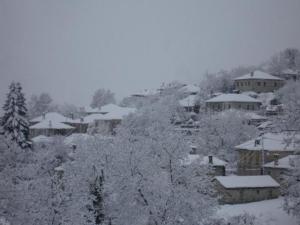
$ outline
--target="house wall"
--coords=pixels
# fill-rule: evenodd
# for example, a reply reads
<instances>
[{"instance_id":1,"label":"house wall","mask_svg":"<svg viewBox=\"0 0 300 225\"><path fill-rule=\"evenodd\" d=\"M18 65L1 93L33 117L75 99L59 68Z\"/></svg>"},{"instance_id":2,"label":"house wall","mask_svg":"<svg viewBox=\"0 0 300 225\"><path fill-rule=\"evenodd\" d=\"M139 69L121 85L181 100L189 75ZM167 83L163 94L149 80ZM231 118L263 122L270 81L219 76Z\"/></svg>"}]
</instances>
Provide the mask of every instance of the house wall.
<instances>
[{"instance_id":1,"label":"house wall","mask_svg":"<svg viewBox=\"0 0 300 225\"><path fill-rule=\"evenodd\" d=\"M235 80L234 82L235 88L241 91L242 92L249 91L253 91L258 93L267 92L272 92L280 88L284 85L284 81L282 80L272 80L266 79L268 80L260 79L246 79L244 80Z\"/></svg>"},{"instance_id":2,"label":"house wall","mask_svg":"<svg viewBox=\"0 0 300 225\"><path fill-rule=\"evenodd\" d=\"M225 176L226 174L225 166L214 166L214 176Z\"/></svg>"},{"instance_id":3,"label":"house wall","mask_svg":"<svg viewBox=\"0 0 300 225\"><path fill-rule=\"evenodd\" d=\"M75 128L73 132L74 133L87 133L88 125L89 124L81 123L71 123L65 122L65 124L69 125Z\"/></svg>"},{"instance_id":4,"label":"house wall","mask_svg":"<svg viewBox=\"0 0 300 225\"><path fill-rule=\"evenodd\" d=\"M281 187L285 189L287 186L287 181L284 177L286 176L284 175L288 175L289 171L288 169L280 168L265 167L264 170L266 175L269 175L278 182L281 186Z\"/></svg>"},{"instance_id":5,"label":"house wall","mask_svg":"<svg viewBox=\"0 0 300 225\"><path fill-rule=\"evenodd\" d=\"M49 136L61 135L64 136L71 135L69 134L73 133L73 129L30 129L29 133L29 137L32 138L40 135Z\"/></svg>"},{"instance_id":6,"label":"house wall","mask_svg":"<svg viewBox=\"0 0 300 225\"><path fill-rule=\"evenodd\" d=\"M224 204L235 204L251 202L264 200L269 199L277 198L280 194L280 188L278 187L274 187L254 188L240 188L228 189L224 187L217 181L216 182L216 188L217 190L220 194L220 202Z\"/></svg>"},{"instance_id":7,"label":"house wall","mask_svg":"<svg viewBox=\"0 0 300 225\"><path fill-rule=\"evenodd\" d=\"M207 102L206 105L207 108L214 111L221 111L229 109L247 110L252 111L259 110L261 104L257 102Z\"/></svg>"},{"instance_id":8,"label":"house wall","mask_svg":"<svg viewBox=\"0 0 300 225\"><path fill-rule=\"evenodd\" d=\"M238 175L259 175L261 174L262 162L262 153L261 151L253 150L254 151L248 150L238 149ZM294 153L293 151L264 151L264 163L266 163L270 162L274 160L276 155L280 158L290 155Z\"/></svg>"}]
</instances>

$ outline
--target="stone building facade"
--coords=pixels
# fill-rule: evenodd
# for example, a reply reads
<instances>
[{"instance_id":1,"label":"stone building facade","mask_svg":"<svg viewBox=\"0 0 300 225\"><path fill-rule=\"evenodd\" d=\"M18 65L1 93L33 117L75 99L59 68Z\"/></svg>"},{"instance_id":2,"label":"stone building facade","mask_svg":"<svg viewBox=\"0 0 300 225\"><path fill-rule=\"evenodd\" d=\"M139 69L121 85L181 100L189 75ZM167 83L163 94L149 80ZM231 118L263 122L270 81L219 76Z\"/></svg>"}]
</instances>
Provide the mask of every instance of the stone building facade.
<instances>
[{"instance_id":1,"label":"stone building facade","mask_svg":"<svg viewBox=\"0 0 300 225\"><path fill-rule=\"evenodd\" d=\"M234 84L235 88L241 92L248 92L252 91L258 93L272 92L280 88L284 85L284 80L278 77L265 73L261 71L255 71L237 78L234 80Z\"/></svg>"},{"instance_id":2,"label":"stone building facade","mask_svg":"<svg viewBox=\"0 0 300 225\"><path fill-rule=\"evenodd\" d=\"M258 100L249 96L241 94L222 94L218 96L210 99L206 101L206 107L208 110L217 111L221 111L233 109L241 110L254 111L259 110L261 103L262 102Z\"/></svg>"},{"instance_id":3,"label":"stone building facade","mask_svg":"<svg viewBox=\"0 0 300 225\"><path fill-rule=\"evenodd\" d=\"M277 198L280 194L280 186L274 179L267 175L263 176L224 176L215 178L215 183L216 189L220 195L220 203L227 204L237 204L251 202L259 201L269 199Z\"/></svg>"}]
</instances>

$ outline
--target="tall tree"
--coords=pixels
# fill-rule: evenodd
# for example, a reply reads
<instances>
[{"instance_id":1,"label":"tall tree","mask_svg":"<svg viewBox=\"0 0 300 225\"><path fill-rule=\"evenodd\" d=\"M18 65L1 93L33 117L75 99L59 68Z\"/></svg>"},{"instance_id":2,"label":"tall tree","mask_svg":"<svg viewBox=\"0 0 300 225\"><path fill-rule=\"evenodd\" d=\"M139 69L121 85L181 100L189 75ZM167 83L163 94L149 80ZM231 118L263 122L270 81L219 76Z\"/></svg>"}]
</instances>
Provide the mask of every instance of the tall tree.
<instances>
[{"instance_id":1,"label":"tall tree","mask_svg":"<svg viewBox=\"0 0 300 225\"><path fill-rule=\"evenodd\" d=\"M22 92L22 88L20 83L12 82L9 88L10 90L8 94L3 108L4 110L4 115L1 121L1 125L3 129L5 137L12 141L17 143L21 148L25 148L29 146L29 124L27 116L27 111L24 94Z\"/></svg>"},{"instance_id":2,"label":"tall tree","mask_svg":"<svg viewBox=\"0 0 300 225\"><path fill-rule=\"evenodd\" d=\"M113 93L109 90L102 89L98 89L95 93L94 95L90 106L93 108L102 108L100 107L110 103L115 103L115 100L114 93Z\"/></svg>"},{"instance_id":3,"label":"tall tree","mask_svg":"<svg viewBox=\"0 0 300 225\"><path fill-rule=\"evenodd\" d=\"M31 118L42 115L44 113L49 111L55 107L52 104L52 100L51 96L47 93L43 93L39 95L32 95L29 101L28 105L29 111L28 109L29 113L30 118Z\"/></svg>"}]
</instances>

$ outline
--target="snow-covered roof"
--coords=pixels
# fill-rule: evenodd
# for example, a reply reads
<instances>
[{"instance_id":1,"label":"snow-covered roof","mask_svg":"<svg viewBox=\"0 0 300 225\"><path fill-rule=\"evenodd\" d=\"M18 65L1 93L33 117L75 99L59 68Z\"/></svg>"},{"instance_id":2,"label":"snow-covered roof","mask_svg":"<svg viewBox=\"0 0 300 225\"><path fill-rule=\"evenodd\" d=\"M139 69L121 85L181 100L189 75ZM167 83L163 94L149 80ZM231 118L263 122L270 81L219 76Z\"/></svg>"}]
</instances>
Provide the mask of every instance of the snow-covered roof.
<instances>
[{"instance_id":1,"label":"snow-covered roof","mask_svg":"<svg viewBox=\"0 0 300 225\"><path fill-rule=\"evenodd\" d=\"M264 167L273 168L278 168L289 169L293 168L293 160L298 159L296 160L300 160L300 155L291 155L284 157L278 160L278 163L274 163L276 162L274 161L264 164Z\"/></svg>"},{"instance_id":2,"label":"snow-covered roof","mask_svg":"<svg viewBox=\"0 0 300 225\"><path fill-rule=\"evenodd\" d=\"M48 143L52 141L52 139L53 138L42 135L38 135L40 136L37 136L31 139L34 143Z\"/></svg>"},{"instance_id":3,"label":"snow-covered roof","mask_svg":"<svg viewBox=\"0 0 300 225\"><path fill-rule=\"evenodd\" d=\"M272 122L271 121L267 121L262 123L256 128L261 129L265 129L271 126L272 126Z\"/></svg>"},{"instance_id":4,"label":"snow-covered roof","mask_svg":"<svg viewBox=\"0 0 300 225\"><path fill-rule=\"evenodd\" d=\"M179 104L184 107L188 107L195 106L196 100L197 100L197 96L195 95L189 95L189 96L179 101Z\"/></svg>"},{"instance_id":5,"label":"snow-covered roof","mask_svg":"<svg viewBox=\"0 0 300 225\"><path fill-rule=\"evenodd\" d=\"M130 96L145 97L157 94L157 91L148 89L145 89L139 92L134 93Z\"/></svg>"},{"instance_id":6,"label":"snow-covered roof","mask_svg":"<svg viewBox=\"0 0 300 225\"><path fill-rule=\"evenodd\" d=\"M235 80L244 80L253 79L258 80L256 79L269 80L282 80L281 78L277 77L261 71L257 70L255 71L254 71L245 75L235 78Z\"/></svg>"},{"instance_id":7,"label":"snow-covered roof","mask_svg":"<svg viewBox=\"0 0 300 225\"><path fill-rule=\"evenodd\" d=\"M133 112L137 109L134 108L124 107L119 106L115 104L108 104L103 106L102 106L100 110L100 112L104 114L107 113L124 112Z\"/></svg>"},{"instance_id":8,"label":"snow-covered roof","mask_svg":"<svg viewBox=\"0 0 300 225\"><path fill-rule=\"evenodd\" d=\"M100 113L100 109L96 107L97 108L93 108L90 106L85 106L80 109L83 110L85 112L90 114L95 113Z\"/></svg>"},{"instance_id":9,"label":"snow-covered roof","mask_svg":"<svg viewBox=\"0 0 300 225\"><path fill-rule=\"evenodd\" d=\"M107 114L92 114L85 117L84 116L84 121L87 123L91 123L95 121L96 120L122 120L123 118L131 113L133 113L137 110L134 108L121 107L113 104L108 104L110 105L103 106L101 109L102 113L106 112L105 113Z\"/></svg>"},{"instance_id":10,"label":"snow-covered roof","mask_svg":"<svg viewBox=\"0 0 300 225\"><path fill-rule=\"evenodd\" d=\"M44 120L32 126L30 126L30 129L73 129L75 128L71 126L54 120L55 121L49 120Z\"/></svg>"},{"instance_id":11,"label":"snow-covered roof","mask_svg":"<svg viewBox=\"0 0 300 225\"><path fill-rule=\"evenodd\" d=\"M267 151L295 151L300 148L299 147L295 142L295 138L292 138L292 136L285 133L267 133L260 137L256 138L234 147L237 149L250 150L255 150L253 151L259 150L259 151L263 149ZM297 136L295 137L300 138L298 134Z\"/></svg>"},{"instance_id":12,"label":"snow-covered roof","mask_svg":"<svg viewBox=\"0 0 300 225\"><path fill-rule=\"evenodd\" d=\"M52 120L50 121L60 122L64 122L70 119L70 118L64 116L56 112L48 112L47 114L46 112L44 116L42 115L31 120L30 122L40 122L45 120L47 121Z\"/></svg>"},{"instance_id":13,"label":"snow-covered roof","mask_svg":"<svg viewBox=\"0 0 300 225\"><path fill-rule=\"evenodd\" d=\"M200 91L200 87L195 85L187 84L189 85L186 85L179 89L180 92L189 93L198 93Z\"/></svg>"},{"instance_id":14,"label":"snow-covered roof","mask_svg":"<svg viewBox=\"0 0 300 225\"><path fill-rule=\"evenodd\" d=\"M202 156L195 154L189 154L183 161L182 159L182 164L185 165L189 165L193 163L198 162L200 166L201 165L209 165L209 156L200 157ZM214 156L213 155L213 160L212 165L215 166L226 166L227 164L226 162Z\"/></svg>"},{"instance_id":15,"label":"snow-covered roof","mask_svg":"<svg viewBox=\"0 0 300 225\"><path fill-rule=\"evenodd\" d=\"M282 71L281 74L288 75L300 75L300 71L291 69L286 69Z\"/></svg>"},{"instance_id":16,"label":"snow-covered roof","mask_svg":"<svg viewBox=\"0 0 300 225\"><path fill-rule=\"evenodd\" d=\"M234 176L216 176L215 179L223 186L228 189L241 188L255 188L274 187L278 187L280 186L272 177L268 175L248 176L236 176L232 175Z\"/></svg>"},{"instance_id":17,"label":"snow-covered roof","mask_svg":"<svg viewBox=\"0 0 300 225\"><path fill-rule=\"evenodd\" d=\"M261 101L246 95L240 94L222 94L215 97L214 97L206 101L206 102L210 103L217 102L250 102L261 103Z\"/></svg>"},{"instance_id":18,"label":"snow-covered roof","mask_svg":"<svg viewBox=\"0 0 300 225\"><path fill-rule=\"evenodd\" d=\"M252 112L248 112L244 114L246 115L245 116L251 120L267 120L267 117L259 115L256 113Z\"/></svg>"}]
</instances>

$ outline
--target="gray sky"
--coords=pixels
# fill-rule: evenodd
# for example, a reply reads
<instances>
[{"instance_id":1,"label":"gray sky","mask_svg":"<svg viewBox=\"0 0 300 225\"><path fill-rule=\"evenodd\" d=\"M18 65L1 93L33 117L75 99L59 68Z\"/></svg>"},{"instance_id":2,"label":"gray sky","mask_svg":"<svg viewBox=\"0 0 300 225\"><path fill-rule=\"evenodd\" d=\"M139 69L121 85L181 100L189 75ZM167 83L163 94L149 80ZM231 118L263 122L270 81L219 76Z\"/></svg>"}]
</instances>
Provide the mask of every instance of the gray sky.
<instances>
[{"instance_id":1,"label":"gray sky","mask_svg":"<svg viewBox=\"0 0 300 225\"><path fill-rule=\"evenodd\" d=\"M217 71L221 69L229 69L236 66L257 64L267 59L273 54L287 47L300 47L300 0L253 0L249 1L233 0L167 0L106 0L47 0L0 0L0 100L1 106L9 84L13 80L21 82L27 97L34 93L49 92L57 103L67 102L82 105L89 105L93 92L98 88L107 88L115 92L119 99L133 92L147 88L155 88L164 81L178 80L189 82L197 82L205 71Z\"/></svg>"}]
</instances>

